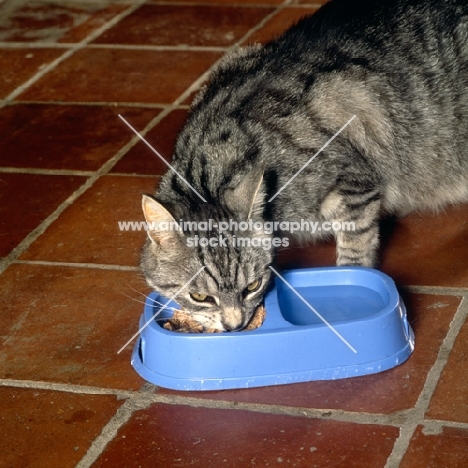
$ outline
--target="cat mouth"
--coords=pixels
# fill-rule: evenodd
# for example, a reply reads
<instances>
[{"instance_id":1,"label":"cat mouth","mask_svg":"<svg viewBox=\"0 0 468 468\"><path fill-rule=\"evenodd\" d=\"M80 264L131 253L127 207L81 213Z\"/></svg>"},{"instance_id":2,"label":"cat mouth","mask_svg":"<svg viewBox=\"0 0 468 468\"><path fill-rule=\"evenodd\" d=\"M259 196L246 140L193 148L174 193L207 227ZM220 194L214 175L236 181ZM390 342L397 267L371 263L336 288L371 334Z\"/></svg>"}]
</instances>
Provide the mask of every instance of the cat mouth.
<instances>
[{"instance_id":1,"label":"cat mouth","mask_svg":"<svg viewBox=\"0 0 468 468\"><path fill-rule=\"evenodd\" d=\"M205 325L186 310L181 309L175 311L171 319L167 320L162 326L167 330L182 333L213 333L226 332L226 329L220 329L207 325ZM260 327L264 322L266 315L266 311L262 303L261 305L257 307L247 325L235 330L230 330L230 332L239 331L245 331L254 330Z\"/></svg>"}]
</instances>

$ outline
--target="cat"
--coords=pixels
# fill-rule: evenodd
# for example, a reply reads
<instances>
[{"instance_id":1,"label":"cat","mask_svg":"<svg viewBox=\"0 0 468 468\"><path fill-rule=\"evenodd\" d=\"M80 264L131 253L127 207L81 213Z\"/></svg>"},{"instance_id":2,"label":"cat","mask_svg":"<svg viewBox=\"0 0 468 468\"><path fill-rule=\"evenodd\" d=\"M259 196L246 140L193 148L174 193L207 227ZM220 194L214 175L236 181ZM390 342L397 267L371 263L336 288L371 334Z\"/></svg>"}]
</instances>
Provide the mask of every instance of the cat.
<instances>
[{"instance_id":1,"label":"cat","mask_svg":"<svg viewBox=\"0 0 468 468\"><path fill-rule=\"evenodd\" d=\"M468 1L407 0L332 0L313 15L302 19L280 37L264 45L253 44L229 54L216 65L207 83L195 97L186 123L177 140L171 169L163 176L155 196L143 196L143 209L147 222L152 224L140 263L149 286L169 297L179 292L176 300L206 326L223 332L244 329L269 286L275 249L264 248L265 240L273 242L280 232L222 230L215 227L209 231L163 229L159 223L186 220L201 222L286 221L353 222L355 230L336 232L337 264L376 267L379 247L379 219L382 213L401 215L417 210L438 210L448 204L468 201ZM303 231L281 233L288 238L309 242L326 234ZM192 244L197 235L213 241L213 245ZM235 243L236 235L251 241L241 248ZM226 239L226 245L216 245L216 239Z\"/></svg>"}]
</instances>

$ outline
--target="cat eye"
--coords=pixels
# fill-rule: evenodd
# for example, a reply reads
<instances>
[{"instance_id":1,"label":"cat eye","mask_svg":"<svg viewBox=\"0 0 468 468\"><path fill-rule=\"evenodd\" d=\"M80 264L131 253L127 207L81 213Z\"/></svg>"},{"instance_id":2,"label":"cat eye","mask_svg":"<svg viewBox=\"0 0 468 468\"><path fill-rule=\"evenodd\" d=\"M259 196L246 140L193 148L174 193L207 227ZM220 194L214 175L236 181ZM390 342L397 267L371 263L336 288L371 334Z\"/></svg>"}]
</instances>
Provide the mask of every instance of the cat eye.
<instances>
[{"instance_id":1,"label":"cat eye","mask_svg":"<svg viewBox=\"0 0 468 468\"><path fill-rule=\"evenodd\" d=\"M205 294L198 293L194 292L190 292L190 295L192 299L198 302L214 302L214 300L212 297Z\"/></svg>"},{"instance_id":2,"label":"cat eye","mask_svg":"<svg viewBox=\"0 0 468 468\"><path fill-rule=\"evenodd\" d=\"M249 284L245 290L246 295L247 294L255 291L258 290L261 284L261 280L259 279L258 279Z\"/></svg>"},{"instance_id":3,"label":"cat eye","mask_svg":"<svg viewBox=\"0 0 468 468\"><path fill-rule=\"evenodd\" d=\"M250 292L252 292L258 289L259 286L261 281L257 280L251 283L247 286L247 290Z\"/></svg>"}]
</instances>

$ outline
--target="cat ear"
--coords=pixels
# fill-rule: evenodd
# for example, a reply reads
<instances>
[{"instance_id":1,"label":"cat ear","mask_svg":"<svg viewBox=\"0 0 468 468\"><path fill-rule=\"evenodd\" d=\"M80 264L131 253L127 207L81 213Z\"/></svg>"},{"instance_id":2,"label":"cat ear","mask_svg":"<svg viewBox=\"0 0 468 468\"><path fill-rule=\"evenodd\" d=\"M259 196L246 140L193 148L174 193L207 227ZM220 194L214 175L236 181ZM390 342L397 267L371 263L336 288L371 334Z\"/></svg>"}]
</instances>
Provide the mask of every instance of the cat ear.
<instances>
[{"instance_id":1,"label":"cat ear","mask_svg":"<svg viewBox=\"0 0 468 468\"><path fill-rule=\"evenodd\" d=\"M262 187L264 167L262 166L254 168L244 175L236 187L227 189L224 194L224 198L227 208L233 213L239 214L241 218L245 219L262 217L265 195Z\"/></svg>"},{"instance_id":2,"label":"cat ear","mask_svg":"<svg viewBox=\"0 0 468 468\"><path fill-rule=\"evenodd\" d=\"M142 206L147 225L147 232L151 241L157 244L161 247L168 247L173 245L179 240L180 236L178 230L178 226L172 215L159 203L151 197L143 194L142 201Z\"/></svg>"}]
</instances>

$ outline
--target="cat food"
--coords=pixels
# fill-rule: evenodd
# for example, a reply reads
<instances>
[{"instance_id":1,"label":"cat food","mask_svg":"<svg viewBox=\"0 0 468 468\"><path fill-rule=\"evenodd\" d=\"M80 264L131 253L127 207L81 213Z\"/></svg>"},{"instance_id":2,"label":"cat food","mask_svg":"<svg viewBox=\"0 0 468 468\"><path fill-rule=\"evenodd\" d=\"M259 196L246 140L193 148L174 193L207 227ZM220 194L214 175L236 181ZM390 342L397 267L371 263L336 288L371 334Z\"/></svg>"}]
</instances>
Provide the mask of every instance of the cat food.
<instances>
[{"instance_id":1,"label":"cat food","mask_svg":"<svg viewBox=\"0 0 468 468\"><path fill-rule=\"evenodd\" d=\"M193 319L191 315L183 310L176 310L172 318L167 321L163 324L163 328L170 331L176 331L182 333L216 333L218 330L211 328L204 330L202 325L197 321ZM254 330L261 326L266 316L266 311L263 305L260 305L255 312L252 318L246 327L241 331Z\"/></svg>"},{"instance_id":2,"label":"cat food","mask_svg":"<svg viewBox=\"0 0 468 468\"><path fill-rule=\"evenodd\" d=\"M182 310L176 310L172 318L168 320L163 324L163 328L170 331L177 331L183 333L199 333L203 332L203 326L198 322L192 318L190 314Z\"/></svg>"},{"instance_id":3,"label":"cat food","mask_svg":"<svg viewBox=\"0 0 468 468\"><path fill-rule=\"evenodd\" d=\"M254 330L260 327L263 323L265 319L266 315L266 310L264 306L265 305L260 305L255 312L252 318L248 324L243 330L244 331L250 330Z\"/></svg>"}]
</instances>

